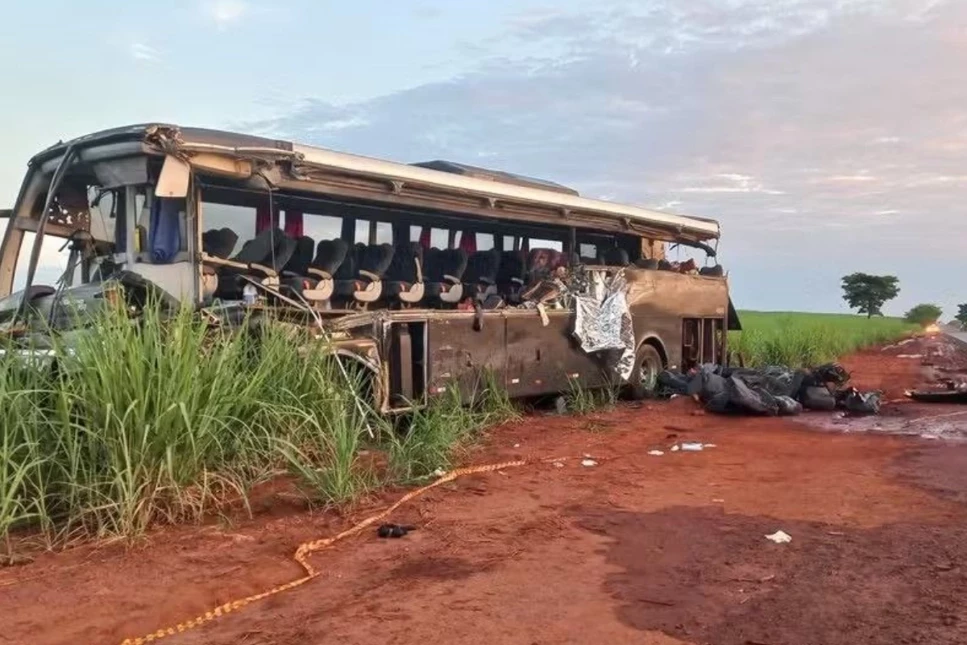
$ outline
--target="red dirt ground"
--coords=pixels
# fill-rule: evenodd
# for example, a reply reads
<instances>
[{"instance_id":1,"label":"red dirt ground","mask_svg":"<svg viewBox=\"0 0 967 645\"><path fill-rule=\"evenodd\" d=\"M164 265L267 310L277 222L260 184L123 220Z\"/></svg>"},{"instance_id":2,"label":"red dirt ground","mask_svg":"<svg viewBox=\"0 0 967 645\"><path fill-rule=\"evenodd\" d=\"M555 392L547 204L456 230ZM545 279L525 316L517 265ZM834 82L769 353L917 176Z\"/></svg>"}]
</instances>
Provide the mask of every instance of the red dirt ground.
<instances>
[{"instance_id":1,"label":"red dirt ground","mask_svg":"<svg viewBox=\"0 0 967 645\"><path fill-rule=\"evenodd\" d=\"M811 430L802 420L824 423L830 415L808 415L797 420L729 418L700 414L689 399L678 399L579 418L540 416L497 429L469 461L485 463L520 457L578 456L561 467L545 464L463 479L433 491L399 510L394 520L418 525L418 530L399 540L380 540L370 531L311 557L324 575L308 584L162 642L174 644L441 643L539 645L590 643L662 645L835 645L967 642L967 443L929 441L872 431L843 433ZM343 517L321 512L273 511L243 524L162 530L136 550L108 547L42 555L32 564L0 571L0 643L116 643L195 616L230 599L256 593L302 575L290 556L300 542L335 533L396 497L388 493ZM860 387L883 387L890 399L930 379L921 363L888 350L862 353L844 361ZM887 414L909 420L958 410L898 403ZM669 447L684 440L717 444L701 452L669 452ZM781 528L793 537L791 544L775 545L763 537ZM901 351L929 350L936 341L918 340ZM594 455L597 466L581 466L584 454ZM967 356L947 356L950 368ZM664 456L648 456L653 447L665 450Z\"/></svg>"}]
</instances>

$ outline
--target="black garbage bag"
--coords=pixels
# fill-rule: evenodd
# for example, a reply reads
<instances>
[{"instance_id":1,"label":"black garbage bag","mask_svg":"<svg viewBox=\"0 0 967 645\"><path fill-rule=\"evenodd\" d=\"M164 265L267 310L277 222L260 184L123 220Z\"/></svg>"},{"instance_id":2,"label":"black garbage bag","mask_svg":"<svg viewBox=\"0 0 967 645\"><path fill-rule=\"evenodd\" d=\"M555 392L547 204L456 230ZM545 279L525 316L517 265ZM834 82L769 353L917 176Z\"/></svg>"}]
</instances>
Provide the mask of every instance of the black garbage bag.
<instances>
[{"instance_id":1,"label":"black garbage bag","mask_svg":"<svg viewBox=\"0 0 967 645\"><path fill-rule=\"evenodd\" d=\"M763 368L727 367L709 364L701 365L687 375L679 372L663 371L658 376L659 387L666 393L697 396L708 411L715 413L735 413L755 415L779 415L788 416L800 414L804 409L830 411L840 408L856 414L878 414L880 402L880 393L862 393L854 388L843 389L851 375L838 363L829 363L810 370L794 369L782 366L768 366Z\"/></svg>"},{"instance_id":2,"label":"black garbage bag","mask_svg":"<svg viewBox=\"0 0 967 645\"><path fill-rule=\"evenodd\" d=\"M726 413L731 410L733 400L732 389L730 386L730 380L723 377L717 374L705 372L701 376L703 385L699 395L700 399L708 411L715 413Z\"/></svg>"},{"instance_id":3,"label":"black garbage bag","mask_svg":"<svg viewBox=\"0 0 967 645\"><path fill-rule=\"evenodd\" d=\"M762 387L754 388L745 382L741 376L734 374L728 379L729 397L730 408L734 411L760 415L777 416L779 407L775 397Z\"/></svg>"},{"instance_id":4,"label":"black garbage bag","mask_svg":"<svg viewBox=\"0 0 967 645\"><path fill-rule=\"evenodd\" d=\"M768 366L760 369L746 368L740 368L729 370L726 376L739 376L750 388L763 390L775 397L782 396L795 398L801 390L803 380L807 373L801 370L795 370L782 366Z\"/></svg>"},{"instance_id":5,"label":"black garbage bag","mask_svg":"<svg viewBox=\"0 0 967 645\"><path fill-rule=\"evenodd\" d=\"M778 412L780 416L794 416L799 414L802 412L803 408L802 404L794 398L787 396L776 396L776 402L778 406Z\"/></svg>"},{"instance_id":6,"label":"black garbage bag","mask_svg":"<svg viewBox=\"0 0 967 645\"><path fill-rule=\"evenodd\" d=\"M837 406L852 414L861 415L874 415L879 413L881 396L879 392L861 392L855 388L851 387L838 393L837 398Z\"/></svg>"},{"instance_id":7,"label":"black garbage bag","mask_svg":"<svg viewBox=\"0 0 967 645\"><path fill-rule=\"evenodd\" d=\"M658 374L657 383L661 390L670 394L675 394L684 395L688 393L689 387L689 382L688 378L680 373L672 372L668 370L664 370Z\"/></svg>"},{"instance_id":8,"label":"black garbage bag","mask_svg":"<svg viewBox=\"0 0 967 645\"><path fill-rule=\"evenodd\" d=\"M850 380L850 374L840 365L836 363L828 363L814 368L810 371L816 380L815 385L821 385L832 384L839 388L843 386Z\"/></svg>"},{"instance_id":9,"label":"black garbage bag","mask_svg":"<svg viewBox=\"0 0 967 645\"><path fill-rule=\"evenodd\" d=\"M810 410L832 411L836 409L836 399L832 393L825 387L817 386L806 386L800 394L799 400L803 407Z\"/></svg>"},{"instance_id":10,"label":"black garbage bag","mask_svg":"<svg viewBox=\"0 0 967 645\"><path fill-rule=\"evenodd\" d=\"M704 364L699 366L689 380L686 393L691 396L697 395L701 395L703 391L707 388L707 384L710 378L720 374L720 368L714 365Z\"/></svg>"}]
</instances>

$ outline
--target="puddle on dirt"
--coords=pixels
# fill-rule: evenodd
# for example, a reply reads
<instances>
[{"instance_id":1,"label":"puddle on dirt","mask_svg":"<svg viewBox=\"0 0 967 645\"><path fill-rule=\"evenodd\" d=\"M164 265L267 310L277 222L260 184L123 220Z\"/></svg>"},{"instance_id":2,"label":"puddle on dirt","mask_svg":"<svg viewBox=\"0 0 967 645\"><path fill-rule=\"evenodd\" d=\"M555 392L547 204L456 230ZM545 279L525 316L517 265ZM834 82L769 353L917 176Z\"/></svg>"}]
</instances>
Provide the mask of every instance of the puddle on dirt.
<instances>
[{"instance_id":1,"label":"puddle on dirt","mask_svg":"<svg viewBox=\"0 0 967 645\"><path fill-rule=\"evenodd\" d=\"M876 416L846 416L842 413L828 414L805 415L795 420L808 428L843 433L866 433L917 437L930 440L941 440L955 442L967 442L967 408L952 406L938 406L935 414L920 410L914 415L888 409Z\"/></svg>"}]
</instances>

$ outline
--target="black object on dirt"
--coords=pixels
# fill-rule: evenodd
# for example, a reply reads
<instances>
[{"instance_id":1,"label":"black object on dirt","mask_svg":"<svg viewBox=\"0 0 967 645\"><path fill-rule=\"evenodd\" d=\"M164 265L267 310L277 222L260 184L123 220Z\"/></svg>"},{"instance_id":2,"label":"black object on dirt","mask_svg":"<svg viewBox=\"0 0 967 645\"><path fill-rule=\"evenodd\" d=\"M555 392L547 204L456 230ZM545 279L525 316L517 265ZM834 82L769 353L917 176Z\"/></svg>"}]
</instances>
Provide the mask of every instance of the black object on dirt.
<instances>
[{"instance_id":1,"label":"black object on dirt","mask_svg":"<svg viewBox=\"0 0 967 645\"><path fill-rule=\"evenodd\" d=\"M770 366L758 369L746 368L732 368L714 365L702 365L686 374L668 371L662 372L658 378L659 387L667 394L676 394L697 397L709 412L777 416L789 416L799 414L803 409L831 411L840 408L855 414L876 414L879 409L879 393L862 393L852 388L843 389L851 376L840 364L830 363L808 370L797 370L782 366Z\"/></svg>"},{"instance_id":2,"label":"black object on dirt","mask_svg":"<svg viewBox=\"0 0 967 645\"><path fill-rule=\"evenodd\" d=\"M803 389L799 399L805 408L812 410L831 411L836 409L837 404L835 395L827 388L820 386L808 386Z\"/></svg>"},{"instance_id":3,"label":"black object on dirt","mask_svg":"<svg viewBox=\"0 0 967 645\"><path fill-rule=\"evenodd\" d=\"M927 392L913 391L907 395L916 402L930 403L967 404L967 390L948 390L946 391L937 391Z\"/></svg>"},{"instance_id":4,"label":"black object on dirt","mask_svg":"<svg viewBox=\"0 0 967 645\"><path fill-rule=\"evenodd\" d=\"M381 538L400 538L406 535L408 532L416 530L416 527L411 525L383 524L377 528L377 535Z\"/></svg>"},{"instance_id":5,"label":"black object on dirt","mask_svg":"<svg viewBox=\"0 0 967 645\"><path fill-rule=\"evenodd\" d=\"M851 414L862 415L874 415L879 413L880 405L880 394L876 392L863 393L859 391L854 387L850 387L837 393L837 407L843 408L847 412Z\"/></svg>"}]
</instances>

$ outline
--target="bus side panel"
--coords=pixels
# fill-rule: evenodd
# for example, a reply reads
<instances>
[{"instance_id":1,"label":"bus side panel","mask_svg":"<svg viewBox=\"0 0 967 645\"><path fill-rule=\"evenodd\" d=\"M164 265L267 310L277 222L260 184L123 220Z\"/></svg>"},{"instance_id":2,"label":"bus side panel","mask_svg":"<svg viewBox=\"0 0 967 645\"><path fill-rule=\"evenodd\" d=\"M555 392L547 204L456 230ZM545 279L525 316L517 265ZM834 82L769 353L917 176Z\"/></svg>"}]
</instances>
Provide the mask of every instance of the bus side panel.
<instances>
[{"instance_id":1,"label":"bus side panel","mask_svg":"<svg viewBox=\"0 0 967 645\"><path fill-rule=\"evenodd\" d=\"M539 314L535 312L509 314L507 318L508 391L513 396L533 396L567 391L570 387L569 378L576 379L583 387L592 387L606 384L606 370L595 358L584 353L571 333L573 313L569 311L547 311L549 325L544 326Z\"/></svg>"},{"instance_id":2,"label":"bus side panel","mask_svg":"<svg viewBox=\"0 0 967 645\"><path fill-rule=\"evenodd\" d=\"M640 342L649 336L657 336L665 346L669 366L676 367L681 365L683 336L682 332L683 318L723 318L727 315L728 301L728 283L722 278L688 275L664 271L626 269L629 288L628 301L633 318L636 341Z\"/></svg>"},{"instance_id":3,"label":"bus side panel","mask_svg":"<svg viewBox=\"0 0 967 645\"><path fill-rule=\"evenodd\" d=\"M470 402L475 390L485 386L480 381L486 371L491 371L498 383L503 382L507 368L506 335L505 321L501 316L486 315L478 332L473 329L473 316L460 313L452 316L430 316L427 321L428 390L430 397L437 397L447 392L452 387L458 387L464 402Z\"/></svg>"}]
</instances>

